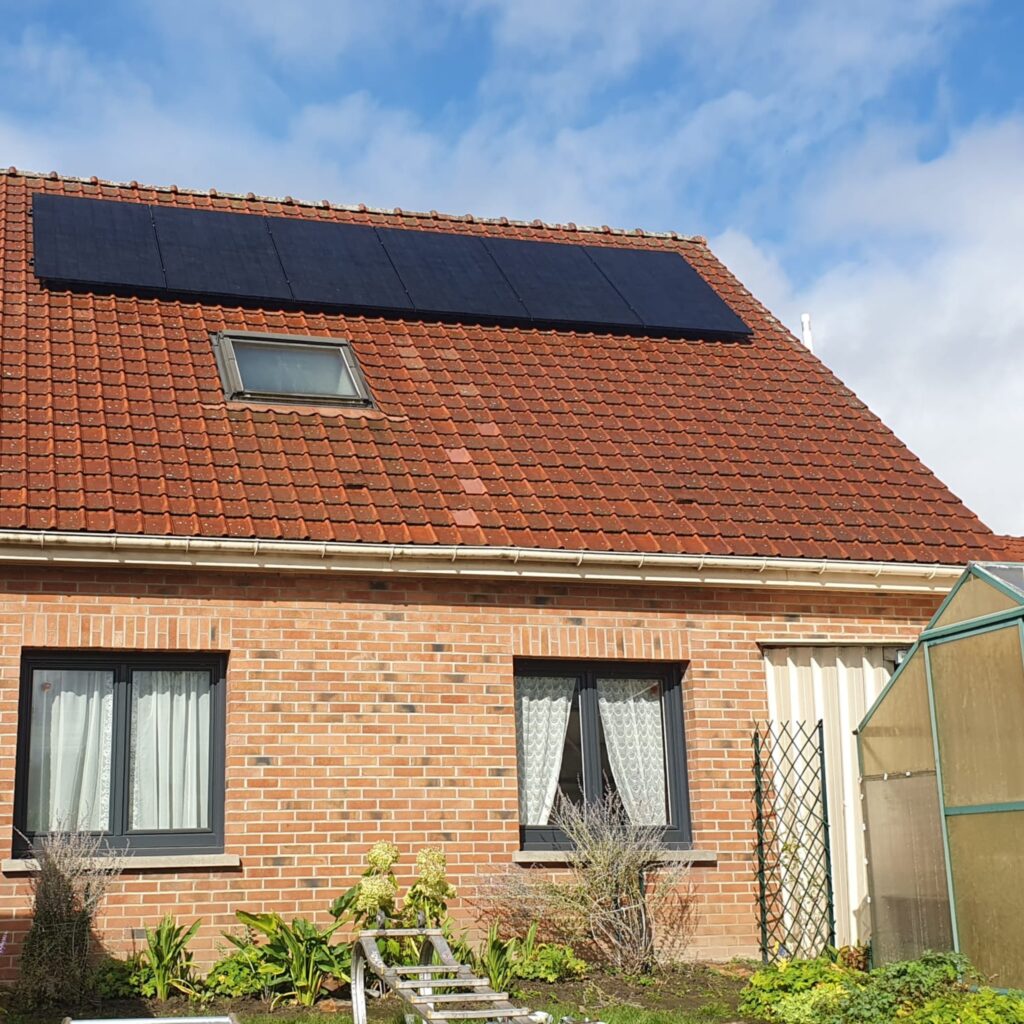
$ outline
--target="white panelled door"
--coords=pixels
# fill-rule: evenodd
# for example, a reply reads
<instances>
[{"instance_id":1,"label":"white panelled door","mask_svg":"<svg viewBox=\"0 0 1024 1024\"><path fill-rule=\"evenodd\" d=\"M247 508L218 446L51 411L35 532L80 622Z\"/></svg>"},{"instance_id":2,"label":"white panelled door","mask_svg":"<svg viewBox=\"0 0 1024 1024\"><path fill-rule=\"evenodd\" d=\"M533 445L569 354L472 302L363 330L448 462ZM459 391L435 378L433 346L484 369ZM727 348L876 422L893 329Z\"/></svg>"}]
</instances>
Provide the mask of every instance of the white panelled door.
<instances>
[{"instance_id":1,"label":"white panelled door","mask_svg":"<svg viewBox=\"0 0 1024 1024\"><path fill-rule=\"evenodd\" d=\"M823 720L837 945L841 946L867 942L870 930L866 866L855 729L894 671L898 648L875 646L794 646L765 648L769 720L778 724L795 721L811 725Z\"/></svg>"}]
</instances>

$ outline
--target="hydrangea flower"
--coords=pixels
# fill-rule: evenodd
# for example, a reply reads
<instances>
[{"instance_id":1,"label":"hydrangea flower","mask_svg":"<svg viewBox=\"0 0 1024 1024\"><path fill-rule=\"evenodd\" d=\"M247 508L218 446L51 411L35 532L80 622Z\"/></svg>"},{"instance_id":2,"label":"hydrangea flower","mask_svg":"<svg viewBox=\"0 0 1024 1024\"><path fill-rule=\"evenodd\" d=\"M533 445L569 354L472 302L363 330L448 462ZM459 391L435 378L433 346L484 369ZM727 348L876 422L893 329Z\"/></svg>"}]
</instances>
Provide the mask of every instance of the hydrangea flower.
<instances>
[{"instance_id":1,"label":"hydrangea flower","mask_svg":"<svg viewBox=\"0 0 1024 1024\"><path fill-rule=\"evenodd\" d=\"M446 856L440 848L432 847L427 847L420 850L416 859L416 864L419 875L419 886L425 893L438 900L447 900L455 895L455 889L446 882Z\"/></svg>"},{"instance_id":2,"label":"hydrangea flower","mask_svg":"<svg viewBox=\"0 0 1024 1024\"><path fill-rule=\"evenodd\" d=\"M380 841L372 846L367 857L369 865L374 871L380 874L385 874L390 871L399 858L399 850L393 843L386 841Z\"/></svg>"},{"instance_id":3,"label":"hydrangea flower","mask_svg":"<svg viewBox=\"0 0 1024 1024\"><path fill-rule=\"evenodd\" d=\"M393 905L396 895L396 885L388 875L372 875L361 880L355 902L356 911L372 916L382 909L390 909Z\"/></svg>"}]
</instances>

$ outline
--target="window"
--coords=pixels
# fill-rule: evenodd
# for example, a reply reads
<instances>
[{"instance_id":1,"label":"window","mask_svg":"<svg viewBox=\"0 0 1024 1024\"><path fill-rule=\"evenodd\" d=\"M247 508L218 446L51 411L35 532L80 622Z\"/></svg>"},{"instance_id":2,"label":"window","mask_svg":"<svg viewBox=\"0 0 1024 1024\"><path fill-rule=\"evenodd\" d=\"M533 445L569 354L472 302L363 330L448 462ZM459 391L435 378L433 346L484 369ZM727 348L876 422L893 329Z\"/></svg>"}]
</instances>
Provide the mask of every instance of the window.
<instances>
[{"instance_id":1,"label":"window","mask_svg":"<svg viewBox=\"0 0 1024 1024\"><path fill-rule=\"evenodd\" d=\"M549 823L557 792L576 802L598 799L610 790L617 794L631 818L638 823L664 826L666 845L685 848L691 844L679 666L647 663L540 661L519 660L514 667L521 841L524 850L567 849L566 835Z\"/></svg>"},{"instance_id":2,"label":"window","mask_svg":"<svg viewBox=\"0 0 1024 1024\"><path fill-rule=\"evenodd\" d=\"M136 853L217 853L223 851L224 726L224 657L208 655L46 653L26 654L23 665L15 810L15 853L27 854L33 836L56 830L105 833L112 847Z\"/></svg>"},{"instance_id":3,"label":"window","mask_svg":"<svg viewBox=\"0 0 1024 1024\"><path fill-rule=\"evenodd\" d=\"M260 399L275 401L301 401L325 404L368 406L372 404L368 390L350 345L340 339L240 332L213 335L213 342L227 398Z\"/></svg>"}]
</instances>

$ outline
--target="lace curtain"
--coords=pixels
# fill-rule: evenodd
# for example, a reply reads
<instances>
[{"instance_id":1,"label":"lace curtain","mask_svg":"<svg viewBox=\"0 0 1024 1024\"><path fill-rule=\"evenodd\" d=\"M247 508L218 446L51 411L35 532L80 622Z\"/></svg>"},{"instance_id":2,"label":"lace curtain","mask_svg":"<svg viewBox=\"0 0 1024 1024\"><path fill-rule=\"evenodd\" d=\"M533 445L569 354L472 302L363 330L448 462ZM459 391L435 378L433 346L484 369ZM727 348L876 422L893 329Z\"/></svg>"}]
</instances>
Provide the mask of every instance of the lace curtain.
<instances>
[{"instance_id":1,"label":"lace curtain","mask_svg":"<svg viewBox=\"0 0 1024 1024\"><path fill-rule=\"evenodd\" d=\"M109 826L109 811L114 684L110 671L48 670L33 671L31 710L27 821L29 831L106 831Z\"/></svg>"},{"instance_id":2,"label":"lace curtain","mask_svg":"<svg viewBox=\"0 0 1024 1024\"><path fill-rule=\"evenodd\" d=\"M516 682L516 719L520 820L523 825L547 825L557 791L567 729L576 681L575 677L517 677Z\"/></svg>"},{"instance_id":3,"label":"lace curtain","mask_svg":"<svg viewBox=\"0 0 1024 1024\"><path fill-rule=\"evenodd\" d=\"M602 727L615 787L631 820L638 824L651 825L667 825L666 794L660 686L650 679L629 679L601 678L597 681L598 702Z\"/></svg>"},{"instance_id":4,"label":"lace curtain","mask_svg":"<svg viewBox=\"0 0 1024 1024\"><path fill-rule=\"evenodd\" d=\"M130 828L138 830L207 828L209 823L210 678L207 672L173 671L135 671L132 678Z\"/></svg>"}]
</instances>

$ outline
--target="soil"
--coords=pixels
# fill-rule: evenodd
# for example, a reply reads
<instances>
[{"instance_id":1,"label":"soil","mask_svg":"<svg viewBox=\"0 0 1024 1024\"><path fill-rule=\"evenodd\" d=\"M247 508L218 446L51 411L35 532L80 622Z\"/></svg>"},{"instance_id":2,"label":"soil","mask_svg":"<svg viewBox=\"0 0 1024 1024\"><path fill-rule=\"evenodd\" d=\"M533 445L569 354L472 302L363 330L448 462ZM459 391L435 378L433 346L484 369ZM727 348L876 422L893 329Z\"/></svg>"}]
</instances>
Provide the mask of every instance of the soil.
<instances>
[{"instance_id":1,"label":"soil","mask_svg":"<svg viewBox=\"0 0 1024 1024\"><path fill-rule=\"evenodd\" d=\"M518 1003L540 1009L556 1007L584 1018L600 1018L601 1011L616 1007L633 1007L641 1010L698 1014L712 1006L722 1008L717 1019L738 1019L736 1008L739 994L754 968L745 964L711 965L693 964L668 968L649 978L633 978L593 972L584 980L551 984L522 981L515 998ZM27 1011L16 1006L8 992L0 1000L0 1016L6 1017L5 1024L56 1024L65 1018L145 1018L175 1016L220 1016L232 1014L241 1022L297 1024L319 1018L326 1024L334 1012L350 1017L350 1002L330 995L313 1009L283 1004L271 1011L267 1003L249 999L219 1000L201 1006L184 998L173 998L165 1003L145 999L112 1000L71 1007ZM369 1000L368 1017L376 1024L393 1024L403 1013L398 999L392 998Z\"/></svg>"}]
</instances>

